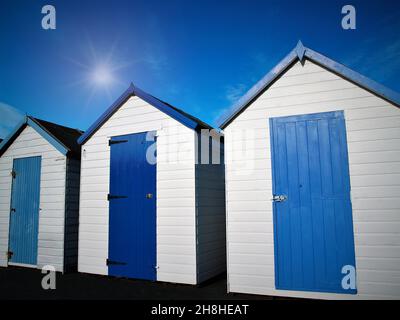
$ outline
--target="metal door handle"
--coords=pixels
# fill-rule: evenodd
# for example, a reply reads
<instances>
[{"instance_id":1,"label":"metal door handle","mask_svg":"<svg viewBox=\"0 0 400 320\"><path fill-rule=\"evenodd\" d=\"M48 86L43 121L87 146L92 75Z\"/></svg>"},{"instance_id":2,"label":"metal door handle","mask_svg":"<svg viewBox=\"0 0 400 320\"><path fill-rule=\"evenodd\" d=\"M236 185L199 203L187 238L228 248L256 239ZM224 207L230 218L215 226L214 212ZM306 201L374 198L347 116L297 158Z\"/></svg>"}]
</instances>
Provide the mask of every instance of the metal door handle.
<instances>
[{"instance_id":1,"label":"metal door handle","mask_svg":"<svg viewBox=\"0 0 400 320\"><path fill-rule=\"evenodd\" d=\"M152 193L148 193L147 195L146 193L146 198L149 199L153 198L153 194Z\"/></svg>"},{"instance_id":2,"label":"metal door handle","mask_svg":"<svg viewBox=\"0 0 400 320\"><path fill-rule=\"evenodd\" d=\"M271 200L275 202L282 202L287 200L287 196L285 195L274 195L272 199Z\"/></svg>"}]
</instances>

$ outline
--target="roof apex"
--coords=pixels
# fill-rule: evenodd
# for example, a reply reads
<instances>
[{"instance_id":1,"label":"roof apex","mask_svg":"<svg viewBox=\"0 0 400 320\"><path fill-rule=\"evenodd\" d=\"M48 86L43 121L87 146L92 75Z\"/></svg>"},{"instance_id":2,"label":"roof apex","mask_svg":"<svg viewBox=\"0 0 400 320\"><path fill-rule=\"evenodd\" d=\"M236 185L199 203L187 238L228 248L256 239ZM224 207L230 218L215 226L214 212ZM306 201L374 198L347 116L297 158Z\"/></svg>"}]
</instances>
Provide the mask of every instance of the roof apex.
<instances>
[{"instance_id":1,"label":"roof apex","mask_svg":"<svg viewBox=\"0 0 400 320\"><path fill-rule=\"evenodd\" d=\"M295 49L297 56L301 62L303 61L306 50L306 46L305 48L303 44L300 39L297 44Z\"/></svg>"}]
</instances>

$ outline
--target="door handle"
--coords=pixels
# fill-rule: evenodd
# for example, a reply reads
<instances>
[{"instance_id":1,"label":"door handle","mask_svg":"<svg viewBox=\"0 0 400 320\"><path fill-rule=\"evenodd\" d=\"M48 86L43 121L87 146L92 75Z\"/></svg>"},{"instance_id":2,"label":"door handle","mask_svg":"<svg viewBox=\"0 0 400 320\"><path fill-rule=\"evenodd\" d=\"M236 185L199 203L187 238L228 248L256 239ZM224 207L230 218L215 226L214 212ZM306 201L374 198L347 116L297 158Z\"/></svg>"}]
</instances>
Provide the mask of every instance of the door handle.
<instances>
[{"instance_id":1,"label":"door handle","mask_svg":"<svg viewBox=\"0 0 400 320\"><path fill-rule=\"evenodd\" d=\"M153 194L152 193L148 193L147 195L146 193L146 198L149 199L153 198Z\"/></svg>"},{"instance_id":2,"label":"door handle","mask_svg":"<svg viewBox=\"0 0 400 320\"><path fill-rule=\"evenodd\" d=\"M285 195L274 195L272 199L270 199L274 202L283 202L287 200L287 196Z\"/></svg>"},{"instance_id":3,"label":"door handle","mask_svg":"<svg viewBox=\"0 0 400 320\"><path fill-rule=\"evenodd\" d=\"M15 213L16 211L16 209L15 208L11 208L11 213Z\"/></svg>"}]
</instances>

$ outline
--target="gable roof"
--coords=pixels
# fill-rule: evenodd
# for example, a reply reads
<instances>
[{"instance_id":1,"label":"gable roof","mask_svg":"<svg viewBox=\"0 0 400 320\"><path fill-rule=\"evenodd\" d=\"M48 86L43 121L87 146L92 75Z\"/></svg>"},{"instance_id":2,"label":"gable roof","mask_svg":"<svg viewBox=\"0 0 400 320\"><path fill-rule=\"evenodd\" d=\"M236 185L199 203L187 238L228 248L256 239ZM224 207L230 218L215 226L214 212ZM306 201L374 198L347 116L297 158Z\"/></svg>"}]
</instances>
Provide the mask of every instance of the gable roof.
<instances>
[{"instance_id":1,"label":"gable roof","mask_svg":"<svg viewBox=\"0 0 400 320\"><path fill-rule=\"evenodd\" d=\"M243 96L233 106L226 114L222 116L218 126L223 129L251 104L261 94L292 66L299 61L303 63L305 59L309 60L346 79L382 98L394 104L395 106L400 107L400 94L362 75L339 63L338 63L323 55L306 47L299 41L296 47L282 60L267 74L258 82Z\"/></svg>"},{"instance_id":2,"label":"gable roof","mask_svg":"<svg viewBox=\"0 0 400 320\"><path fill-rule=\"evenodd\" d=\"M136 96L178 121L189 128L196 130L197 129L212 129L212 127L199 119L167 103L147 93L138 87L131 84L127 90L100 116L78 140L78 144L82 144L88 140L110 117L132 96Z\"/></svg>"},{"instance_id":3,"label":"gable roof","mask_svg":"<svg viewBox=\"0 0 400 320\"><path fill-rule=\"evenodd\" d=\"M80 147L77 141L79 137L83 134L83 131L67 127L57 124L36 118L31 118L37 122L65 146L68 148L71 153L80 155Z\"/></svg>"},{"instance_id":4,"label":"gable roof","mask_svg":"<svg viewBox=\"0 0 400 320\"><path fill-rule=\"evenodd\" d=\"M76 140L84 133L78 129L74 129L29 116L25 116L24 118L15 128L0 144L0 156L4 154L4 153L13 142L26 127L26 126L30 126L34 129L45 139L63 154L75 158L80 158L80 147Z\"/></svg>"}]
</instances>

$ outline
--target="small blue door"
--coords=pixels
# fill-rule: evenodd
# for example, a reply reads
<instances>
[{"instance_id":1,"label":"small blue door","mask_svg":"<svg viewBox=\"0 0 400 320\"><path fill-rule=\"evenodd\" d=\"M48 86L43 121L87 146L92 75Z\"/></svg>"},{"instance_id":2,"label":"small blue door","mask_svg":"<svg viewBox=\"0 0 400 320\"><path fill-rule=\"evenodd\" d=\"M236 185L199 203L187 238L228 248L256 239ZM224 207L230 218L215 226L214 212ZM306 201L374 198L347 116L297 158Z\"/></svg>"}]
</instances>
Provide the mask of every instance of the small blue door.
<instances>
[{"instance_id":1,"label":"small blue door","mask_svg":"<svg viewBox=\"0 0 400 320\"><path fill-rule=\"evenodd\" d=\"M107 260L109 275L141 279L156 280L156 166L150 158L148 162L146 154L152 155L151 149L155 147L154 134L146 133L141 133L112 137L109 142L111 150L110 173L109 216L109 259Z\"/></svg>"},{"instance_id":2,"label":"small blue door","mask_svg":"<svg viewBox=\"0 0 400 320\"><path fill-rule=\"evenodd\" d=\"M9 249L9 262L18 264L37 265L38 237L39 209L40 191L41 157L28 157L26 158L14 159L13 163L12 180L11 206L10 211Z\"/></svg>"},{"instance_id":3,"label":"small blue door","mask_svg":"<svg viewBox=\"0 0 400 320\"><path fill-rule=\"evenodd\" d=\"M349 266L355 271L354 243L347 146L344 115L340 112L333 112L274 118L270 119L270 125L272 152L274 205L275 279L276 289L341 293L356 293L356 289L346 289L342 287L342 267Z\"/></svg>"}]
</instances>

